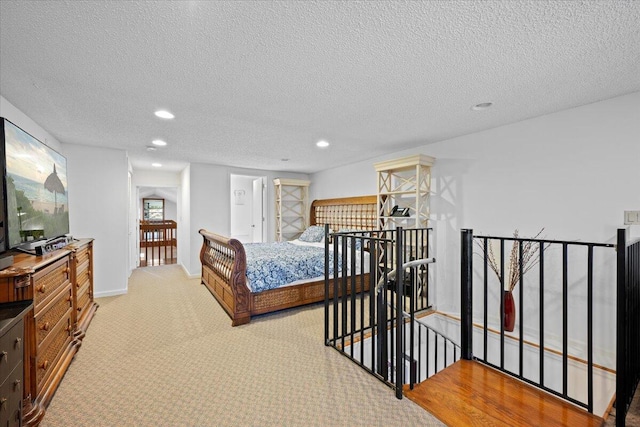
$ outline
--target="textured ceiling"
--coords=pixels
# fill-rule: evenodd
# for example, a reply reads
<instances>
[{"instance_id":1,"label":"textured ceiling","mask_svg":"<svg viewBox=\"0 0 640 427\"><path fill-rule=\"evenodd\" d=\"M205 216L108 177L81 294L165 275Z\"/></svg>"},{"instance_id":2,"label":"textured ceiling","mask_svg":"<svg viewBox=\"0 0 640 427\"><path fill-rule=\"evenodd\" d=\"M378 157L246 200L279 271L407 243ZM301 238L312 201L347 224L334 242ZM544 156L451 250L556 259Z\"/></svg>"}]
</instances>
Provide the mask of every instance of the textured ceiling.
<instances>
[{"instance_id":1,"label":"textured ceiling","mask_svg":"<svg viewBox=\"0 0 640 427\"><path fill-rule=\"evenodd\" d=\"M5 1L0 2L0 94L62 142L127 149L135 169L148 169L152 160L162 162L168 170L179 170L188 162L203 162L241 167L309 173L581 105L640 90L640 2L628 1L545 1L305 2L109 1ZM161 107L177 115L174 121L161 121L152 114ZM169 145L150 153L144 148L155 138L165 139ZM472 112L471 105L493 101L493 109ZM314 146L321 137L333 144L323 151Z\"/></svg>"}]
</instances>

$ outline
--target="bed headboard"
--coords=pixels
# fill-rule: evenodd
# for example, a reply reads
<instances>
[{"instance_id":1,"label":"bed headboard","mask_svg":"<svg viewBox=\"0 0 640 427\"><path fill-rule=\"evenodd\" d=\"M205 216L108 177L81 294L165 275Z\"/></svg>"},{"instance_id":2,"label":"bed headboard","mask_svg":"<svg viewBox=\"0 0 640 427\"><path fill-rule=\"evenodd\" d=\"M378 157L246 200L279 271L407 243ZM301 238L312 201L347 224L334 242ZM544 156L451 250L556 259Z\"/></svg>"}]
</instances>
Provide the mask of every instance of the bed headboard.
<instances>
[{"instance_id":1,"label":"bed headboard","mask_svg":"<svg viewBox=\"0 0 640 427\"><path fill-rule=\"evenodd\" d=\"M374 230L378 229L377 218L377 195L371 195L369 196L362 196L341 198L314 200L311 205L310 220L310 225L320 225L329 224L330 229L335 232L341 229Z\"/></svg>"}]
</instances>

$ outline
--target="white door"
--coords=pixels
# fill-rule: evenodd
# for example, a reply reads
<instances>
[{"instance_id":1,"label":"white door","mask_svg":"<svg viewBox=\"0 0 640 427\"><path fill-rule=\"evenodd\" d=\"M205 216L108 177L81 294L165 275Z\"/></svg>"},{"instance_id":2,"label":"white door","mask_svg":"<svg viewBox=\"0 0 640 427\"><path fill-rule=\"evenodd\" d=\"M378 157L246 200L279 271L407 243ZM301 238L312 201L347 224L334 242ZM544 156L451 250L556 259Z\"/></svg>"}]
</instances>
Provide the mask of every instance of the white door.
<instances>
[{"instance_id":1,"label":"white door","mask_svg":"<svg viewBox=\"0 0 640 427\"><path fill-rule=\"evenodd\" d=\"M263 242L264 215L263 208L263 198L264 182L263 178L258 178L253 180L253 184L252 225L251 223L252 231L252 241L255 243Z\"/></svg>"}]
</instances>

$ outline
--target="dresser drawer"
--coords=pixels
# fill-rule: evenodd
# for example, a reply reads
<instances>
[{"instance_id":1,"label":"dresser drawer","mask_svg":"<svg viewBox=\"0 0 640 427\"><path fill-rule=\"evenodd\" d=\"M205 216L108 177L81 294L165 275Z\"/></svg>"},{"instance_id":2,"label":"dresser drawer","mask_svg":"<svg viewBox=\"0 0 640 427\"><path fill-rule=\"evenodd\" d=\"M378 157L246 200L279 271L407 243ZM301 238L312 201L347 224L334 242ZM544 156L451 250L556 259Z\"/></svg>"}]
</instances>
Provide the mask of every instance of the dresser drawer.
<instances>
[{"instance_id":1,"label":"dresser drawer","mask_svg":"<svg viewBox=\"0 0 640 427\"><path fill-rule=\"evenodd\" d=\"M79 269L83 264L87 264L88 265L91 259L91 252L88 246L83 248L78 250L75 255L76 259L76 265L77 265Z\"/></svg>"},{"instance_id":2,"label":"dresser drawer","mask_svg":"<svg viewBox=\"0 0 640 427\"><path fill-rule=\"evenodd\" d=\"M7 333L0 338L0 382L4 381L4 373L9 372L23 359L23 322L21 318Z\"/></svg>"},{"instance_id":3,"label":"dresser drawer","mask_svg":"<svg viewBox=\"0 0 640 427\"><path fill-rule=\"evenodd\" d=\"M69 313L54 329L40 348L38 348L36 360L36 379L37 389L41 391L42 382L47 378L53 367L57 362L62 351L71 340L71 318Z\"/></svg>"},{"instance_id":4,"label":"dresser drawer","mask_svg":"<svg viewBox=\"0 0 640 427\"><path fill-rule=\"evenodd\" d=\"M55 328L55 327L63 318L68 317L72 309L72 293L70 284L59 295L55 300L51 300L47 305L43 307L36 317L36 343L38 348L43 342Z\"/></svg>"},{"instance_id":5,"label":"dresser drawer","mask_svg":"<svg viewBox=\"0 0 640 427\"><path fill-rule=\"evenodd\" d=\"M21 418L22 395L23 385L23 365L21 361L9 374L5 380L0 385L0 426L19 426Z\"/></svg>"},{"instance_id":6,"label":"dresser drawer","mask_svg":"<svg viewBox=\"0 0 640 427\"><path fill-rule=\"evenodd\" d=\"M76 288L80 288L90 283L91 275L91 273L88 267L89 267L88 263L81 267L83 268L78 268L76 272Z\"/></svg>"},{"instance_id":7,"label":"dresser drawer","mask_svg":"<svg viewBox=\"0 0 640 427\"><path fill-rule=\"evenodd\" d=\"M36 314L41 308L42 304L54 295L61 288L70 283L70 272L69 257L64 257L56 262L33 275L34 297L36 309Z\"/></svg>"},{"instance_id":8,"label":"dresser drawer","mask_svg":"<svg viewBox=\"0 0 640 427\"><path fill-rule=\"evenodd\" d=\"M77 298L77 305L78 317L81 317L82 315L89 306L91 302L91 292L90 294L91 287L87 284L78 291Z\"/></svg>"}]
</instances>

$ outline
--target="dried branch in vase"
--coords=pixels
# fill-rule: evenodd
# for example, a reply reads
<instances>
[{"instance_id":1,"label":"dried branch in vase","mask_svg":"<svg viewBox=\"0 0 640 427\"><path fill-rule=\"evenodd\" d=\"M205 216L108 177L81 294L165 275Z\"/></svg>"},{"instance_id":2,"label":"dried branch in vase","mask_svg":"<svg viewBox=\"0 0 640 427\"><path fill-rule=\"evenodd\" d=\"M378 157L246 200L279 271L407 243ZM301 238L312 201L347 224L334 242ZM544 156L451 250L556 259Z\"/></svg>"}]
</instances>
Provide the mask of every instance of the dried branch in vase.
<instances>
[{"instance_id":1,"label":"dried branch in vase","mask_svg":"<svg viewBox=\"0 0 640 427\"><path fill-rule=\"evenodd\" d=\"M514 290L520 278L521 270L523 275L538 263L540 255L540 245L536 242L526 239L537 239L545 229L543 227L535 236L519 240L519 231L516 229L513 234L513 242L509 256L508 263L505 267L506 280L503 281L501 271L499 259L500 254L496 256L490 239L486 240L476 240L476 243L482 252L483 257L486 254L488 265L494 272L500 282L504 284L504 289L510 291ZM520 244L522 247L522 257L520 257ZM547 245L542 250L546 249Z\"/></svg>"}]
</instances>

